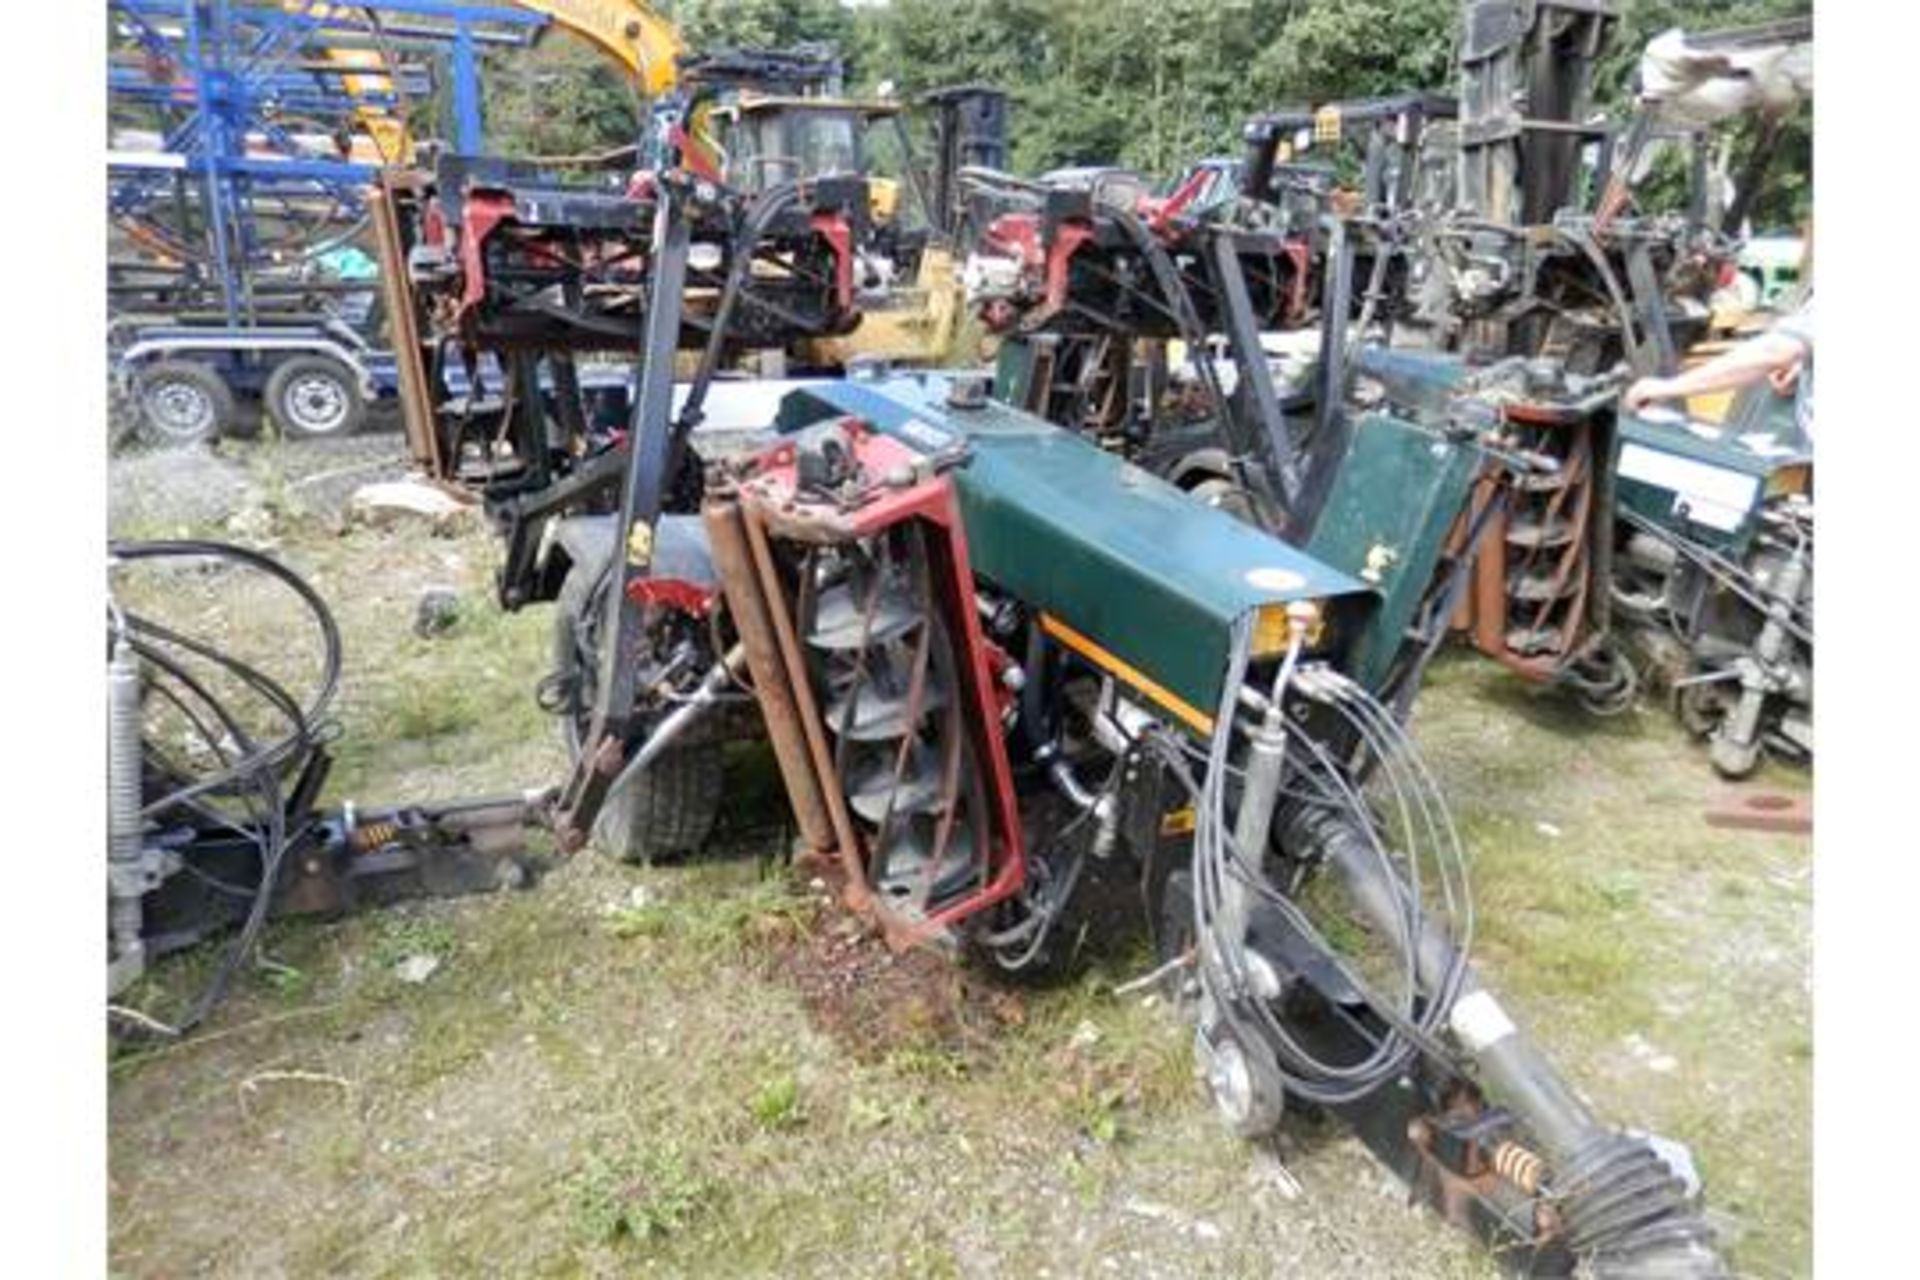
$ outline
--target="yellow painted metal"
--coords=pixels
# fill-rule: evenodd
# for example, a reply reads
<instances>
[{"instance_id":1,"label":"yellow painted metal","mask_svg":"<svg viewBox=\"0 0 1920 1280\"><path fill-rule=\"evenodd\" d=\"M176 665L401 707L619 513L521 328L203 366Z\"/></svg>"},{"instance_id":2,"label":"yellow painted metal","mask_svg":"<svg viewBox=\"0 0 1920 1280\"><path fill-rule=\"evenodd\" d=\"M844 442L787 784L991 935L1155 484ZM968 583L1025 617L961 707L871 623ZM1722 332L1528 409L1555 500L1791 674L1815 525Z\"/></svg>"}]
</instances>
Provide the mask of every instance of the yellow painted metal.
<instances>
[{"instance_id":1,"label":"yellow painted metal","mask_svg":"<svg viewBox=\"0 0 1920 1280\"><path fill-rule=\"evenodd\" d=\"M863 303L862 321L851 334L814 340L799 354L806 363L822 367L843 366L856 357L882 357L907 365L938 367L952 358L963 308L963 292L951 249L935 243L924 249L913 284L893 287L883 301Z\"/></svg>"},{"instance_id":2,"label":"yellow painted metal","mask_svg":"<svg viewBox=\"0 0 1920 1280\"><path fill-rule=\"evenodd\" d=\"M671 90L678 82L677 58L686 50L675 27L649 6L629 0L511 0L517 7L543 14L562 27L577 34L621 62L634 77L643 96L652 100Z\"/></svg>"},{"instance_id":3,"label":"yellow painted metal","mask_svg":"<svg viewBox=\"0 0 1920 1280\"><path fill-rule=\"evenodd\" d=\"M1213 718L1127 662L1052 615L1043 613L1040 622L1045 633L1130 686L1204 736L1212 731Z\"/></svg>"},{"instance_id":4,"label":"yellow painted metal","mask_svg":"<svg viewBox=\"0 0 1920 1280\"><path fill-rule=\"evenodd\" d=\"M355 121L364 132L365 146L359 138L354 141L350 160L378 165L408 165L413 159L412 142L404 122L380 106L365 105L354 108ZM317 51L322 61L353 72L341 76L342 91L355 98L396 89L386 55L381 49L325 47ZM290 12L305 14L322 21L338 18L349 22L361 20L366 10L361 6L310 3L306 0L283 0L283 8Z\"/></svg>"},{"instance_id":5,"label":"yellow painted metal","mask_svg":"<svg viewBox=\"0 0 1920 1280\"><path fill-rule=\"evenodd\" d=\"M1283 655L1291 643L1293 626L1289 612L1296 605L1282 602L1263 605L1256 610L1251 652L1255 658L1265 658ZM1313 609L1313 616L1305 632L1304 643L1310 649L1319 647L1324 637L1325 629L1325 610L1315 605Z\"/></svg>"}]
</instances>

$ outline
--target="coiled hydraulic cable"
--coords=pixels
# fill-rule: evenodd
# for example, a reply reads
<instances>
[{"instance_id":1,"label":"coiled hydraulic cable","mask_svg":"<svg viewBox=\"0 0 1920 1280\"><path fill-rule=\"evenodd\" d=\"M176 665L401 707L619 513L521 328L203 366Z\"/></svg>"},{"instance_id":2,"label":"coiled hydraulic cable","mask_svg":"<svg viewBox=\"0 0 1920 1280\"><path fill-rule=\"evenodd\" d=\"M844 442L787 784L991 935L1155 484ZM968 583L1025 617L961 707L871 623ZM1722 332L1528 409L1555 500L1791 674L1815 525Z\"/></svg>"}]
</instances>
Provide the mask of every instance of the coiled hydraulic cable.
<instances>
[{"instance_id":1,"label":"coiled hydraulic cable","mask_svg":"<svg viewBox=\"0 0 1920 1280\"><path fill-rule=\"evenodd\" d=\"M267 575L291 590L311 616L321 642L321 668L312 693L300 702L277 680L212 641L181 632L109 599L111 633L126 636L142 667L146 693L178 714L194 741L217 762L210 768L185 765L148 733L141 740L146 785L140 817L152 827L178 820L223 828L252 844L259 854L259 879L249 886L231 884L193 865L190 850L182 870L223 893L251 898L242 926L204 987L171 1026L133 1012L124 1019L142 1030L184 1032L203 1020L224 997L240 965L253 950L264 927L287 842L285 780L298 775L324 737L326 713L337 691L342 666L339 628L324 600L302 578L268 556L214 540L111 542L110 564L196 559L223 562ZM276 732L260 733L246 723L264 708ZM215 681L232 684L224 693L213 687Z\"/></svg>"},{"instance_id":2,"label":"coiled hydraulic cable","mask_svg":"<svg viewBox=\"0 0 1920 1280\"><path fill-rule=\"evenodd\" d=\"M1303 731L1290 733L1310 757L1292 772L1309 790L1289 789L1296 803L1337 813L1367 846L1395 897L1394 936L1398 989L1391 997L1378 992L1341 957L1290 895L1272 884L1261 865L1265 851L1238 849L1229 823L1227 801L1233 726L1248 662L1250 625L1236 626L1228 676L1203 777L1196 783L1179 747L1166 738L1153 739L1155 749L1195 801L1194 870L1195 922L1202 977L1222 1015L1239 1035L1271 1047L1286 1090L1321 1105L1336 1105L1363 1097L1402 1073L1417 1053L1446 1057L1439 1033L1466 977L1472 917L1462 845L1429 771L1389 712L1353 683L1324 669L1301 673L1293 682L1318 702L1331 707L1379 764L1377 775L1397 818L1396 831L1403 848L1398 860L1388 851L1371 808L1328 748ZM1311 1051L1263 999L1235 997L1258 989L1246 962L1245 941L1219 933L1227 876L1232 876L1280 915L1349 981L1386 1029L1368 1054L1354 1062L1330 1062ZM1436 869L1443 915L1453 923L1454 944L1440 973L1421 975L1419 943L1426 929L1419 870L1424 860Z\"/></svg>"}]
</instances>

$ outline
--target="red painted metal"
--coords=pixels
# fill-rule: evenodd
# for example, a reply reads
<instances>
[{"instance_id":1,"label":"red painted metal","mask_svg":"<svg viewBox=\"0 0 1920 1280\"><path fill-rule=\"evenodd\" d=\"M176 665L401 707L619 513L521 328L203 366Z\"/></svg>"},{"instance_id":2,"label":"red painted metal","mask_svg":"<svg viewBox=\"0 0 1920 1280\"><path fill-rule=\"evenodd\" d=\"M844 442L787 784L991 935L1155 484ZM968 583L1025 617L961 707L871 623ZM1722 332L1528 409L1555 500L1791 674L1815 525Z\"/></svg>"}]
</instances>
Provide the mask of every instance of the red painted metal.
<instances>
[{"instance_id":1,"label":"red painted metal","mask_svg":"<svg viewBox=\"0 0 1920 1280\"><path fill-rule=\"evenodd\" d=\"M810 216L810 227L829 244L835 255L835 298L837 306L843 312L852 308L854 299L852 231L846 217L838 212L816 212Z\"/></svg>"},{"instance_id":2,"label":"red painted metal","mask_svg":"<svg viewBox=\"0 0 1920 1280\"><path fill-rule=\"evenodd\" d=\"M628 599L641 606L653 605L668 608L695 618L705 618L711 614L717 594L713 588L682 579L661 577L638 578L627 586Z\"/></svg>"},{"instance_id":3,"label":"red painted metal","mask_svg":"<svg viewBox=\"0 0 1920 1280\"><path fill-rule=\"evenodd\" d=\"M878 918L891 942L906 945L921 941L1016 894L1027 877L1024 841L1010 764L1001 732L1002 712L996 666L980 624L964 529L953 488L946 474L931 471L925 456L851 418L838 424L855 463L874 483L850 506L800 493L794 444L785 441L760 455L740 490L742 502L756 511L774 536L800 534L808 541L830 542L869 538L905 521L919 520L928 525L935 594L955 650L973 752L991 800L987 883L978 891L919 920L900 916L871 892L858 849L842 849L851 905Z\"/></svg>"},{"instance_id":4,"label":"red painted metal","mask_svg":"<svg viewBox=\"0 0 1920 1280\"><path fill-rule=\"evenodd\" d=\"M1079 222L1064 222L1058 228L1047 255L1045 300L1039 314L1050 317L1064 307L1067 300L1068 274L1071 257L1096 234L1090 224Z\"/></svg>"},{"instance_id":5,"label":"red painted metal","mask_svg":"<svg viewBox=\"0 0 1920 1280\"><path fill-rule=\"evenodd\" d=\"M499 224L512 216L514 209L513 199L505 193L476 191L468 194L463 204L459 250L463 280L460 308L462 312L481 303L487 294L483 244Z\"/></svg>"}]
</instances>

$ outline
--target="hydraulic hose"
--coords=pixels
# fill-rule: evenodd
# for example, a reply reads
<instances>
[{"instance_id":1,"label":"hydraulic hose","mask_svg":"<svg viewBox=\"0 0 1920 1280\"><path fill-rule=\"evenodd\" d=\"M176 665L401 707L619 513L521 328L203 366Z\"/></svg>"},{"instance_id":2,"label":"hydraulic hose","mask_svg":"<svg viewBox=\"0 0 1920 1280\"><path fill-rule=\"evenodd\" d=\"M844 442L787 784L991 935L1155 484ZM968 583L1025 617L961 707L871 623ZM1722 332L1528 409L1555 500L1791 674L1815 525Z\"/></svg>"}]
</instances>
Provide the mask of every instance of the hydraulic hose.
<instances>
[{"instance_id":1,"label":"hydraulic hose","mask_svg":"<svg viewBox=\"0 0 1920 1280\"><path fill-rule=\"evenodd\" d=\"M190 635L114 604L110 620L115 659L110 665L110 873L109 935L117 942L139 942L142 844L148 826L215 827L238 835L258 850L259 878L246 887L226 884L187 862L182 869L226 892L252 896L240 929L207 983L167 1032L180 1034L202 1021L221 1000L264 929L288 840L284 778L303 769L320 742L322 721L338 689L342 658L338 626L323 599L297 574L259 552L209 540L110 543L110 563L211 559L263 573L288 588L311 616L321 643L320 672L306 700L296 699L281 683L210 640ZM196 770L183 766L144 733L140 697L145 691L180 715L214 765ZM232 699L214 688L208 672L218 672L222 683L258 702L276 721L276 734L264 737L248 727ZM134 1011L124 1015L147 1033L166 1025ZM110 969L110 984L132 975L133 964ZM163 779L149 796L144 783ZM140 954L116 944L118 955Z\"/></svg>"}]
</instances>

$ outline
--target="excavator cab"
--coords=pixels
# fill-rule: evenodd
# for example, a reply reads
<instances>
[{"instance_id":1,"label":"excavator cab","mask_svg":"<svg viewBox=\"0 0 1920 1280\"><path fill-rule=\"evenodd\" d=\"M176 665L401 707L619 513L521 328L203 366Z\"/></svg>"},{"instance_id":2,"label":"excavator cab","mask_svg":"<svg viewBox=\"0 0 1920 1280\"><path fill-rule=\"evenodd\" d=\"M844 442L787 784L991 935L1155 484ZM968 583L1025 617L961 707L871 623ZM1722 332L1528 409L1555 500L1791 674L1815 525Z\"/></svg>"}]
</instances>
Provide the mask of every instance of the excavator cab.
<instances>
[{"instance_id":1,"label":"excavator cab","mask_svg":"<svg viewBox=\"0 0 1920 1280\"><path fill-rule=\"evenodd\" d=\"M862 172L864 158L862 106L837 100L757 96L720 111L728 175L735 186L756 192L781 182L825 174Z\"/></svg>"},{"instance_id":2,"label":"excavator cab","mask_svg":"<svg viewBox=\"0 0 1920 1280\"><path fill-rule=\"evenodd\" d=\"M902 113L900 104L814 97L750 95L714 111L710 124L723 151L723 167L730 186L756 194L785 182L828 176L867 174L872 158L871 131ZM891 222L898 210L898 182L886 179L870 180L871 216L876 226Z\"/></svg>"}]
</instances>

